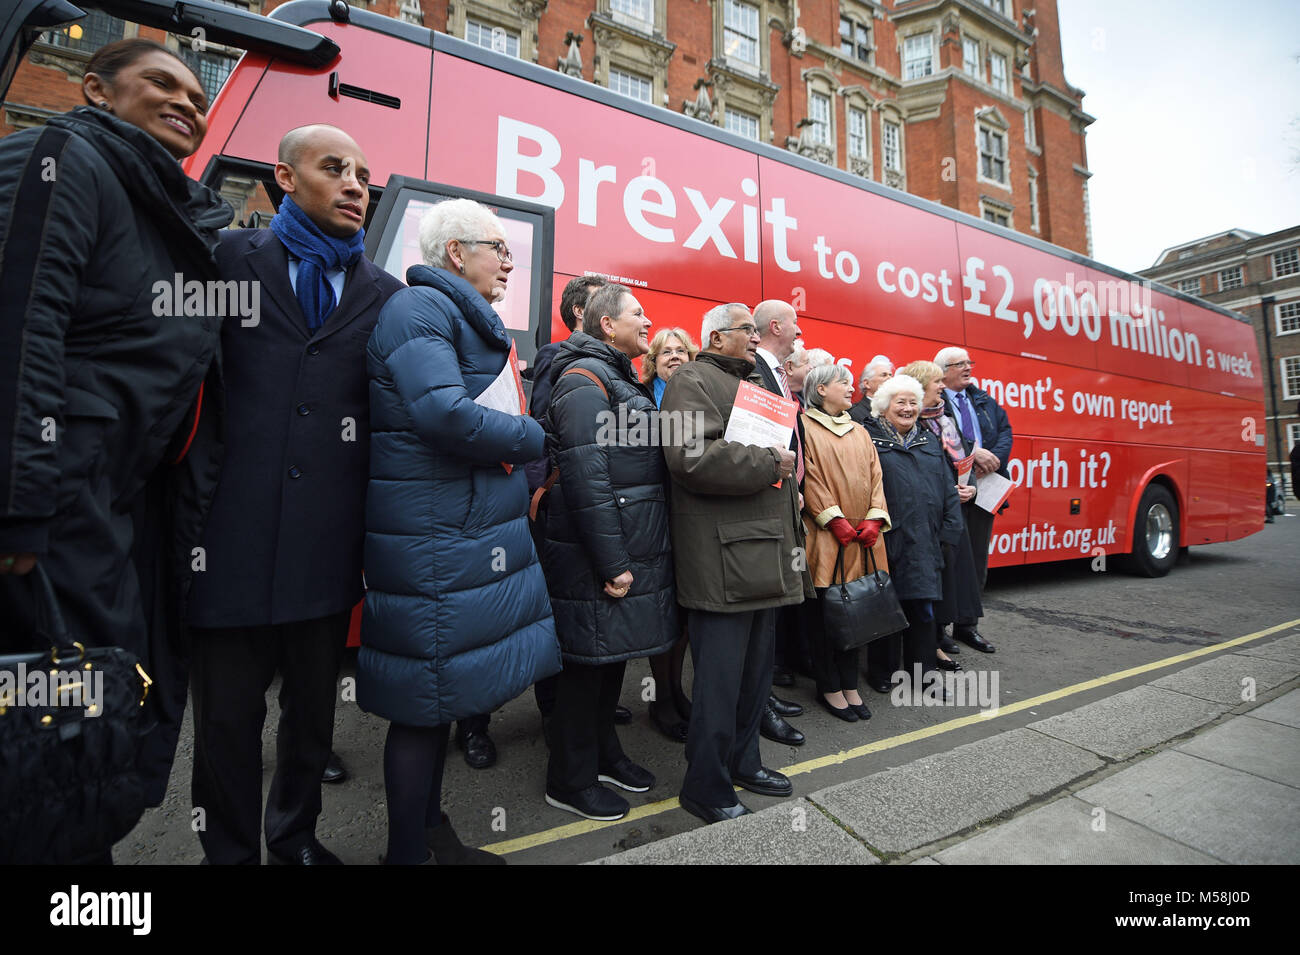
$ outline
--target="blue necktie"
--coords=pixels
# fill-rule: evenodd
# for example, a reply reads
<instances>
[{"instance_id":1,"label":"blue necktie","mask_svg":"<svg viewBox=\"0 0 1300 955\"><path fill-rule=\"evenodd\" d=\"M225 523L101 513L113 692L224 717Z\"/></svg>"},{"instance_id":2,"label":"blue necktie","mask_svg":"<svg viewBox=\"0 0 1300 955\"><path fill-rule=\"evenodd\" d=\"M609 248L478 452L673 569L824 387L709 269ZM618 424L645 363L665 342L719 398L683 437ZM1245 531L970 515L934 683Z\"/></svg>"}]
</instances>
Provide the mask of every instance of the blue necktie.
<instances>
[{"instance_id":1,"label":"blue necktie","mask_svg":"<svg viewBox=\"0 0 1300 955\"><path fill-rule=\"evenodd\" d=\"M963 436L969 441L974 443L975 439L975 429L969 405L965 393L959 392L956 395Z\"/></svg>"}]
</instances>

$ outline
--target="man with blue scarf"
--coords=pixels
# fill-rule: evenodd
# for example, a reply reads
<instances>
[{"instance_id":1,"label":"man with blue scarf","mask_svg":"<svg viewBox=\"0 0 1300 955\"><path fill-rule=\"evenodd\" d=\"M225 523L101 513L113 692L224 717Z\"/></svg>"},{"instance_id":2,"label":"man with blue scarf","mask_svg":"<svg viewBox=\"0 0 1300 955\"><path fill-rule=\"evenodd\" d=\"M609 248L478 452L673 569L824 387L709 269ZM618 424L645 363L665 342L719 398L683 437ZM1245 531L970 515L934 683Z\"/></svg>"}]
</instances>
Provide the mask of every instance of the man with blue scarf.
<instances>
[{"instance_id":1,"label":"man with blue scarf","mask_svg":"<svg viewBox=\"0 0 1300 955\"><path fill-rule=\"evenodd\" d=\"M365 349L381 307L402 285L363 256L369 173L362 149L341 129L317 125L290 130L280 143L274 181L285 196L268 229L226 231L216 254L222 280L243 283L261 299L257 322L226 318L221 335L227 400L224 415L226 454L194 578L190 611L195 741L192 805L203 812L199 838L213 865L261 862L262 792L261 742L266 692L277 673L282 677L276 768L265 810L265 839L270 863L339 864L315 836L323 771L330 756L338 673L353 607L361 597L364 504L369 471L369 409Z\"/></svg>"}]
</instances>

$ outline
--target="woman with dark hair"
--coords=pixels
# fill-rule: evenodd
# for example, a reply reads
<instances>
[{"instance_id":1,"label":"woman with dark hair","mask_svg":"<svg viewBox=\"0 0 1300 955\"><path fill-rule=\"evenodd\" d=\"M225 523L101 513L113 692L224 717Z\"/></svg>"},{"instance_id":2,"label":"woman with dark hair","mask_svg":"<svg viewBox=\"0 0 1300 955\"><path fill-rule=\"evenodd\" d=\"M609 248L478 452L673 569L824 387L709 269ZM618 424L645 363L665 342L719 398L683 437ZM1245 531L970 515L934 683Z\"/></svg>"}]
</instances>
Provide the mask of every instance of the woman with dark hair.
<instances>
[{"instance_id":1,"label":"woman with dark hair","mask_svg":"<svg viewBox=\"0 0 1300 955\"><path fill-rule=\"evenodd\" d=\"M615 820L629 812L629 802L600 783L641 794L655 785L654 776L625 755L614 727L613 710L619 698L627 660L667 652L679 635L665 489L666 469L658 441L648 440L655 405L637 380L630 361L647 353L649 321L635 297L624 285L607 284L590 296L583 317L583 330L562 344L554 360L552 398L546 421L548 454L559 473L547 506L541 555L564 659L551 726L552 741L545 794L546 803L592 820Z\"/></svg>"},{"instance_id":2,"label":"woman with dark hair","mask_svg":"<svg viewBox=\"0 0 1300 955\"><path fill-rule=\"evenodd\" d=\"M217 280L213 250L233 211L217 194L188 178L178 162L198 150L206 133L208 100L195 75L173 52L146 39L129 39L104 46L88 61L81 89L87 105L0 140L0 388L0 614L6 623L0 650L30 650L36 590L25 577L38 562L49 579L71 637L85 645L118 645L136 655L154 683L144 703L150 730L139 749L145 805L158 805L164 795L186 699L187 655L181 627L192 564L219 467L220 367L214 363L223 316L187 305L179 317L172 306L183 295L177 284Z\"/></svg>"}]
</instances>

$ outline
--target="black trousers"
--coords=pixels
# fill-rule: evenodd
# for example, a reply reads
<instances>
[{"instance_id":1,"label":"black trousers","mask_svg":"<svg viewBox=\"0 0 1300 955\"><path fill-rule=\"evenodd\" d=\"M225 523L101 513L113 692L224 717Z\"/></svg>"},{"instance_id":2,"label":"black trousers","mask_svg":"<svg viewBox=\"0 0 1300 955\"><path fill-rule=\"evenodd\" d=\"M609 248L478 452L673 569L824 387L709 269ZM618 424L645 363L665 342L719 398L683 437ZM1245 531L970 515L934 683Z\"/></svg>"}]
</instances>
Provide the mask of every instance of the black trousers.
<instances>
[{"instance_id":1,"label":"black trousers","mask_svg":"<svg viewBox=\"0 0 1300 955\"><path fill-rule=\"evenodd\" d=\"M688 610L688 628L693 666L692 708L686 751L688 764L680 794L708 807L729 807L738 803L731 779L733 774L752 776L762 768L758 733L764 706L770 693L776 611L768 609L741 613L719 613L697 610Z\"/></svg>"},{"instance_id":2,"label":"black trousers","mask_svg":"<svg viewBox=\"0 0 1300 955\"><path fill-rule=\"evenodd\" d=\"M339 667L347 639L350 611L320 619L270 626L193 630L192 687L195 745L192 792L193 808L202 809L203 827L198 834L210 864L259 864L262 821L262 730L266 715L265 694L278 670L282 678L279 702L281 711L276 748L276 768L265 809L265 836L268 849L288 854L314 839L316 821L321 811L321 777L331 749Z\"/></svg>"},{"instance_id":3,"label":"black trousers","mask_svg":"<svg viewBox=\"0 0 1300 955\"><path fill-rule=\"evenodd\" d=\"M844 651L836 650L827 638L822 615L822 602L826 588L817 589L818 598L800 605L806 612L804 618L804 629L809 641L817 692L823 695L841 691L857 690L860 647Z\"/></svg>"},{"instance_id":4,"label":"black trousers","mask_svg":"<svg viewBox=\"0 0 1300 955\"><path fill-rule=\"evenodd\" d=\"M920 662L922 674L937 669L937 631L931 601L915 600L899 600L909 625L905 630L872 642L868 648L868 677L874 682L892 682L892 675L899 670L904 670L911 679L913 665Z\"/></svg>"},{"instance_id":5,"label":"black trousers","mask_svg":"<svg viewBox=\"0 0 1300 955\"><path fill-rule=\"evenodd\" d=\"M619 699L627 661L591 666L566 661L557 678L555 703L551 719L552 744L547 775L547 789L553 793L570 795L597 784L599 771L616 763L624 756L613 722L614 709Z\"/></svg>"},{"instance_id":6,"label":"black trousers","mask_svg":"<svg viewBox=\"0 0 1300 955\"><path fill-rule=\"evenodd\" d=\"M995 516L975 504L973 500L962 505L963 515L970 538L971 550L975 566L975 573L981 592L986 584L989 544Z\"/></svg>"}]
</instances>

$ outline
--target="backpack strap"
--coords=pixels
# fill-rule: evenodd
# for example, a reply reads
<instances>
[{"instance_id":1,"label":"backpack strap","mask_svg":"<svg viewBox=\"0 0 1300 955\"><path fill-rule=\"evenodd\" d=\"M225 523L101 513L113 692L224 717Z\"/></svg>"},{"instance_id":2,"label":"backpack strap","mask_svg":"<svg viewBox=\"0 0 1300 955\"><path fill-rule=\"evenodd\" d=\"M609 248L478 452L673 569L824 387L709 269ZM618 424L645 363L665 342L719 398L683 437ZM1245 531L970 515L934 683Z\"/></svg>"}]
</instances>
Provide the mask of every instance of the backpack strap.
<instances>
[{"instance_id":1,"label":"backpack strap","mask_svg":"<svg viewBox=\"0 0 1300 955\"><path fill-rule=\"evenodd\" d=\"M558 466L551 471L543 485L534 491L530 502L529 513L530 522L536 522L539 508L543 498L556 483L560 475ZM593 382L601 391L607 401L609 398L608 391L599 377L589 370L575 367L566 370L559 377L574 374L583 376Z\"/></svg>"}]
</instances>

